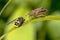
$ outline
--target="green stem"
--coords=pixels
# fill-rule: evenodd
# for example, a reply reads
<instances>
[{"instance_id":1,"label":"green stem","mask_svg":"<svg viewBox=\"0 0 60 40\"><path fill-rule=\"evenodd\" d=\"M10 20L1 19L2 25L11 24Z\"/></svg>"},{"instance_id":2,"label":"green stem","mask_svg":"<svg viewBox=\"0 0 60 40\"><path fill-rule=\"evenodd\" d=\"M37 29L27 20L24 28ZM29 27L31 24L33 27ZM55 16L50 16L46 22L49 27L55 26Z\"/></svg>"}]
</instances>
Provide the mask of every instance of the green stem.
<instances>
[{"instance_id":1,"label":"green stem","mask_svg":"<svg viewBox=\"0 0 60 40\"><path fill-rule=\"evenodd\" d=\"M0 15L1 15L5 8L10 4L11 0L9 0L6 4L2 9L0 13Z\"/></svg>"},{"instance_id":2,"label":"green stem","mask_svg":"<svg viewBox=\"0 0 60 40\"><path fill-rule=\"evenodd\" d=\"M1 40L8 34L17 28L15 27L13 28L1 36L0 39Z\"/></svg>"},{"instance_id":3,"label":"green stem","mask_svg":"<svg viewBox=\"0 0 60 40\"><path fill-rule=\"evenodd\" d=\"M60 22L60 17L58 16L46 16L44 17L38 18L31 20L27 20L27 21L23 23L23 26L28 23L31 22L39 21L50 20L59 20ZM8 34L12 31L16 29L16 27L15 27L13 28L12 29L1 36L0 39L1 40ZM17 28L21 28L19 27L17 27Z\"/></svg>"},{"instance_id":4,"label":"green stem","mask_svg":"<svg viewBox=\"0 0 60 40\"><path fill-rule=\"evenodd\" d=\"M50 20L59 20L60 22L60 16L44 16L46 17L37 18L33 20L32 21L32 22L37 20L38 21Z\"/></svg>"}]
</instances>

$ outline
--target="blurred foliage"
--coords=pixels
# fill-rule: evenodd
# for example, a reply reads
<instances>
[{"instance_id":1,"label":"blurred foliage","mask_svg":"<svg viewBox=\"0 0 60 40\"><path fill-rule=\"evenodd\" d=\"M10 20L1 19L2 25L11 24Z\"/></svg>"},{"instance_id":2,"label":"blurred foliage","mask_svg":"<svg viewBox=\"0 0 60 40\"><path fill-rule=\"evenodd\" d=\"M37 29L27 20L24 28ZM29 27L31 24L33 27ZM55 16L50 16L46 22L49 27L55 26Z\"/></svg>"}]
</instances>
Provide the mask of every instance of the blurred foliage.
<instances>
[{"instance_id":1,"label":"blurred foliage","mask_svg":"<svg viewBox=\"0 0 60 40\"><path fill-rule=\"evenodd\" d=\"M14 23L12 23L6 27L5 26L6 23L20 16L23 16L26 20L29 19L29 18L24 15L28 14L31 10L42 7L47 9L49 11L45 14L55 16L60 16L60 0L11 0L10 5L9 3L7 7L6 5L6 7L0 16L0 36L11 29L12 28L14 27ZM6 36L4 40L60 40L60 21L54 20L44 21L40 21L36 20L36 21L31 22L25 25L21 26L21 28L19 28L13 31ZM1 11L3 7L4 7L7 2L9 2L9 0L0 0L0 11Z\"/></svg>"}]
</instances>

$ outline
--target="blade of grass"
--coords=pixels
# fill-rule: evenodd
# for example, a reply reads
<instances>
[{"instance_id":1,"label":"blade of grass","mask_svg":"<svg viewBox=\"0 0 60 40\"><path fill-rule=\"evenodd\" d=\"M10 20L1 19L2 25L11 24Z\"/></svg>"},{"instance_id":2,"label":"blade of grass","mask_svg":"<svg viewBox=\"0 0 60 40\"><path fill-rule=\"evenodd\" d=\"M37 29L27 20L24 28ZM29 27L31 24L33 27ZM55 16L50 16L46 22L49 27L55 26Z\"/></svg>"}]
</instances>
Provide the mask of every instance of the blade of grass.
<instances>
[{"instance_id":1,"label":"blade of grass","mask_svg":"<svg viewBox=\"0 0 60 40\"><path fill-rule=\"evenodd\" d=\"M0 16L1 15L5 8L10 4L11 0L9 0L6 4L2 9L0 12Z\"/></svg>"},{"instance_id":2,"label":"blade of grass","mask_svg":"<svg viewBox=\"0 0 60 40\"><path fill-rule=\"evenodd\" d=\"M24 22L23 25L24 27L24 25L29 23L30 22L40 21L51 20L59 20L60 22L60 17L58 16L47 16L39 18L38 18L31 20L30 19ZM15 27L13 28L12 29L1 36L0 39L1 40L8 34L12 31L16 29L16 27ZM17 28L21 28L19 27L17 27Z\"/></svg>"}]
</instances>

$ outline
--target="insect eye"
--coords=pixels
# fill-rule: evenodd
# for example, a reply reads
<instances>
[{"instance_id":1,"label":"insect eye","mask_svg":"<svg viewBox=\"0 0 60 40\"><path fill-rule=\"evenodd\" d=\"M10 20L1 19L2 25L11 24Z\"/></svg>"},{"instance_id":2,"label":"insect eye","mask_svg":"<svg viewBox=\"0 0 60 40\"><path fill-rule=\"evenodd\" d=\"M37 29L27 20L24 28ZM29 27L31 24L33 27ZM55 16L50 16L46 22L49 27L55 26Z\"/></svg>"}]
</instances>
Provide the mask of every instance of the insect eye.
<instances>
[{"instance_id":1,"label":"insect eye","mask_svg":"<svg viewBox=\"0 0 60 40\"><path fill-rule=\"evenodd\" d=\"M20 24L17 22L15 22L15 25L18 26Z\"/></svg>"}]
</instances>

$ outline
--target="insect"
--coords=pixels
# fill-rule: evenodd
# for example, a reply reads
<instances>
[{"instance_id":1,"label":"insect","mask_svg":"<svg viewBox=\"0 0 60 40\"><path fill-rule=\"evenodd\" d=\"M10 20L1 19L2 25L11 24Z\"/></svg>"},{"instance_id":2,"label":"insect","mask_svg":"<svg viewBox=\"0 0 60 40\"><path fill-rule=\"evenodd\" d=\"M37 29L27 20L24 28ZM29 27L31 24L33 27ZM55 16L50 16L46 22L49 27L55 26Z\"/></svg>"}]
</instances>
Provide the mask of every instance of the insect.
<instances>
[{"instance_id":1,"label":"insect","mask_svg":"<svg viewBox=\"0 0 60 40\"><path fill-rule=\"evenodd\" d=\"M18 27L20 27L23 23L25 20L23 17L19 17L9 22L7 25L15 21L14 25Z\"/></svg>"},{"instance_id":2,"label":"insect","mask_svg":"<svg viewBox=\"0 0 60 40\"><path fill-rule=\"evenodd\" d=\"M31 17L31 16L38 17L44 17L45 16L45 12L48 11L44 8L38 8L36 9L31 11L28 15Z\"/></svg>"}]
</instances>

